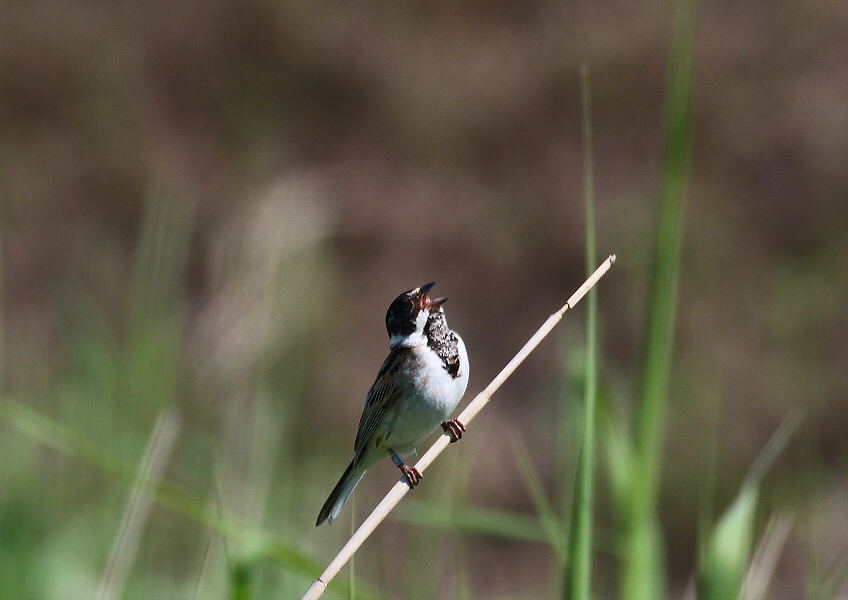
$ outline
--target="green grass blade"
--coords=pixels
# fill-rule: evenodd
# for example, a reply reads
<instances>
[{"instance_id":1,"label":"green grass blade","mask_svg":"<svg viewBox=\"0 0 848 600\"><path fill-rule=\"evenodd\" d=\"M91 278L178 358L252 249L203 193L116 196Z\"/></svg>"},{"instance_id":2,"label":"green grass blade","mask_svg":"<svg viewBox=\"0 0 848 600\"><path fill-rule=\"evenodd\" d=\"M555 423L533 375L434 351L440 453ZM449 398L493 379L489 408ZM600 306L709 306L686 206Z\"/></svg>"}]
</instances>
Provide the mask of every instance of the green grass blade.
<instances>
[{"instance_id":1,"label":"green grass blade","mask_svg":"<svg viewBox=\"0 0 848 600\"><path fill-rule=\"evenodd\" d=\"M662 562L660 538L657 534L655 511L658 489L668 385L670 379L683 228L683 218L688 171L691 136L690 117L690 88L695 0L679 0L677 9L667 101L667 145L657 234L640 396L636 427L634 472L630 492L630 513L626 515L621 598L659 598L665 596L660 570Z\"/></svg>"},{"instance_id":2,"label":"green grass blade","mask_svg":"<svg viewBox=\"0 0 848 600\"><path fill-rule=\"evenodd\" d=\"M320 564L296 549L269 535L259 532L246 530L222 513L210 508L207 501L166 482L159 482L158 485L145 488L159 504L191 520L248 549L244 554L251 560L262 558L269 560L291 571L312 579L316 572L320 572ZM115 462L111 457L110 453L83 438L68 431L29 408L5 398L0 398L0 421L47 447L87 463L111 478L132 486L136 478L136 468ZM347 588L343 584L333 583L337 591Z\"/></svg>"},{"instance_id":3,"label":"green grass blade","mask_svg":"<svg viewBox=\"0 0 848 600\"><path fill-rule=\"evenodd\" d=\"M5 338L4 322L3 318L4 314L4 308L3 269L4 257L3 248L5 248L4 241L4 235L5 223L2 203L0 203L0 384L5 381L4 356L3 352L4 348L4 344L2 343Z\"/></svg>"},{"instance_id":4,"label":"green grass blade","mask_svg":"<svg viewBox=\"0 0 848 600\"><path fill-rule=\"evenodd\" d=\"M595 425L597 378L597 293L593 288L587 296L587 331L582 444L577 473L568 543L569 548L564 580L563 597L567 600L588 600L591 593L591 579L593 536L592 526L593 514L593 504ZM592 148L591 95L588 65L583 65L581 69L584 146L584 191L586 210L586 262L587 274L591 274L595 268L596 258Z\"/></svg>"},{"instance_id":5,"label":"green grass blade","mask_svg":"<svg viewBox=\"0 0 848 600\"><path fill-rule=\"evenodd\" d=\"M721 518L714 530L701 561L698 580L698 597L703 600L727 600L739 598L743 577L745 573L751 544L756 506L760 487L753 482L747 482L734 502Z\"/></svg>"},{"instance_id":6,"label":"green grass blade","mask_svg":"<svg viewBox=\"0 0 848 600\"><path fill-rule=\"evenodd\" d=\"M252 574L251 566L237 559L229 568L230 578L230 596L231 600L250 600L252 593Z\"/></svg>"},{"instance_id":7,"label":"green grass blade","mask_svg":"<svg viewBox=\"0 0 848 600\"><path fill-rule=\"evenodd\" d=\"M348 583L349 587L347 596L349 600L355 600L356 596L356 584L355 580L356 566L355 555L351 557L349 564L349 568ZM350 537L355 534L357 527L357 521L355 517L356 513L356 497L355 493L351 499L351 514L355 516L351 518Z\"/></svg>"},{"instance_id":8,"label":"green grass blade","mask_svg":"<svg viewBox=\"0 0 848 600\"><path fill-rule=\"evenodd\" d=\"M606 387L601 389L598 398L598 432L601 439L600 446L606 461L606 472L612 500L613 510L616 515L626 515L629 508L629 491L632 485L633 466L635 459L632 438L624 415L614 409L611 391Z\"/></svg>"},{"instance_id":9,"label":"green grass blade","mask_svg":"<svg viewBox=\"0 0 848 600\"><path fill-rule=\"evenodd\" d=\"M717 523L699 559L698 598L704 600L725 600L741 597L743 579L748 568L760 483L765 473L785 446L800 422L800 413L796 411L789 415L774 434L753 465L737 497Z\"/></svg>"},{"instance_id":10,"label":"green grass blade","mask_svg":"<svg viewBox=\"0 0 848 600\"><path fill-rule=\"evenodd\" d=\"M697 531L698 549L699 556L705 551L704 543L708 538L715 519L714 512L714 503L716 472L716 445L718 441L718 397L710 396L707 403L709 414L709 419L706 429L707 433L705 446L702 453L701 464L699 468L702 475L699 479L699 502Z\"/></svg>"},{"instance_id":11,"label":"green grass blade","mask_svg":"<svg viewBox=\"0 0 848 600\"><path fill-rule=\"evenodd\" d=\"M543 529L537 517L523 514L478 508L466 509L459 507L452 507L448 511L443 504L430 501L417 500L409 502L402 508L393 513L394 518L420 526L460 533L464 535L505 539L516 541L546 544L550 543L549 537Z\"/></svg>"},{"instance_id":12,"label":"green grass blade","mask_svg":"<svg viewBox=\"0 0 848 600\"><path fill-rule=\"evenodd\" d=\"M562 564L567 564L568 560L567 551L567 545L564 541L565 538L562 533L562 526L546 495L540 478L525 448L516 440L514 444L514 452L526 486L538 513L541 526L545 533L551 547L556 553Z\"/></svg>"}]
</instances>

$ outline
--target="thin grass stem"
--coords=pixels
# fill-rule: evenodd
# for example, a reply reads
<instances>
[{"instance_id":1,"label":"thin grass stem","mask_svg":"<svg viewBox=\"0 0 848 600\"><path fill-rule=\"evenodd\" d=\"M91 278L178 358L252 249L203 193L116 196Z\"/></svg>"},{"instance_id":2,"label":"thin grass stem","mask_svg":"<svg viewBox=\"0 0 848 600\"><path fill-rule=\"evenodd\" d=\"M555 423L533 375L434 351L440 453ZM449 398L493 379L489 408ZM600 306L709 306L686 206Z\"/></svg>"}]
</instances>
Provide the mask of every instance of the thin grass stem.
<instances>
[{"instance_id":1,"label":"thin grass stem","mask_svg":"<svg viewBox=\"0 0 848 600\"><path fill-rule=\"evenodd\" d=\"M136 557L144 526L153 507L154 499L149 493L149 489L157 485L172 454L180 429L180 418L174 409L166 409L160 413L144 453L133 488L118 530L115 536L107 564L97 595L98 600L123 597L126 580Z\"/></svg>"},{"instance_id":2,"label":"thin grass stem","mask_svg":"<svg viewBox=\"0 0 848 600\"><path fill-rule=\"evenodd\" d=\"M667 101L665 162L654 254L653 276L648 314L639 406L636 419L634 467L629 492L629 508L624 517L624 548L621 593L622 598L664 598L662 543L656 512L669 383L672 369L674 340L686 193L688 180L690 148L692 137L690 119L692 56L696 0L678 0L671 56Z\"/></svg>"},{"instance_id":3,"label":"thin grass stem","mask_svg":"<svg viewBox=\"0 0 848 600\"><path fill-rule=\"evenodd\" d=\"M567 561L568 549L563 540L563 526L545 494L541 479L533 465L526 447L516 438L513 441L514 453L518 462L520 470L524 478L524 482L539 516L539 521L547 539L548 543L557 555L560 564L565 565Z\"/></svg>"},{"instance_id":4,"label":"thin grass stem","mask_svg":"<svg viewBox=\"0 0 848 600\"><path fill-rule=\"evenodd\" d=\"M571 522L568 539L568 560L566 564L563 597L567 600L589 600L591 592L591 579L593 536L592 532L596 403L597 393L597 297L595 289L588 293L587 326L582 444L578 464ZM590 74L588 65L583 64L581 69L584 151L584 194L586 210L586 269L589 273L595 263L596 249L594 207L594 196Z\"/></svg>"},{"instance_id":5,"label":"thin grass stem","mask_svg":"<svg viewBox=\"0 0 848 600\"><path fill-rule=\"evenodd\" d=\"M778 561L791 531L793 522L793 518L789 512L778 512L770 518L768 525L761 541L754 554L742 585L741 600L765 600L777 566Z\"/></svg>"}]
</instances>

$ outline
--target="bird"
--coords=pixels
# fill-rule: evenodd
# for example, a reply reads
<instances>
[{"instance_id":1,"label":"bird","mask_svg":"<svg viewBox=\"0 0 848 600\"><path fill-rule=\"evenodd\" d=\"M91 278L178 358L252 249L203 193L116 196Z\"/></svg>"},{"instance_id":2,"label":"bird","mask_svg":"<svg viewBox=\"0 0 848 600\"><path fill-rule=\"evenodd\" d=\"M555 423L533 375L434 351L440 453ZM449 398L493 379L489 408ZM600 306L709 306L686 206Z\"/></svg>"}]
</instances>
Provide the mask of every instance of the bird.
<instances>
[{"instance_id":1,"label":"bird","mask_svg":"<svg viewBox=\"0 0 848 600\"><path fill-rule=\"evenodd\" d=\"M422 476L418 470L405 464L401 458L414 453L416 449L439 424L450 435L452 444L460 439L466 427L458 420L449 418L465 393L469 375L468 355L462 338L448 327L443 305L447 298L430 299L428 294L435 281L400 294L389 306L386 316L386 327L390 343L390 351L366 397L355 440L353 458L319 512L316 526L320 526L326 519L331 525L367 469L383 458L390 457L403 474L410 488L416 488Z\"/></svg>"}]
</instances>

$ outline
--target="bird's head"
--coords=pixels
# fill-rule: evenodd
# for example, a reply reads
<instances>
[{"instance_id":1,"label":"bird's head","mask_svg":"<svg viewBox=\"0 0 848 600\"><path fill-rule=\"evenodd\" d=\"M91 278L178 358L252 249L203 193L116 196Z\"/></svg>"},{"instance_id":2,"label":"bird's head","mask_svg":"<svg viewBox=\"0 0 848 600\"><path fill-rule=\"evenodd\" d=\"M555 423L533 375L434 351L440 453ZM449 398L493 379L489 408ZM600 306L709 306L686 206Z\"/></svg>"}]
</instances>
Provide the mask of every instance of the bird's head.
<instances>
[{"instance_id":1,"label":"bird's head","mask_svg":"<svg viewBox=\"0 0 848 600\"><path fill-rule=\"evenodd\" d=\"M420 287L409 290L399 295L390 305L386 315L386 327L392 346L399 344L413 343L417 335L421 336L431 310L441 310L441 306L448 298L429 299L428 291L434 286L436 282L432 282Z\"/></svg>"}]
</instances>

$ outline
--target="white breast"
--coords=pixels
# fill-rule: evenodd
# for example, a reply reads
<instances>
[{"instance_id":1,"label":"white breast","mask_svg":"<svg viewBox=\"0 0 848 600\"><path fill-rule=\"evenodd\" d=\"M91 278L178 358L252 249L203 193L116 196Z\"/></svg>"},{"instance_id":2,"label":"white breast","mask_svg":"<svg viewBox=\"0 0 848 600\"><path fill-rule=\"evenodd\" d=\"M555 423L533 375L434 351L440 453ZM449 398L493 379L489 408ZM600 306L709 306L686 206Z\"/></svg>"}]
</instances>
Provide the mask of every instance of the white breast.
<instances>
[{"instance_id":1,"label":"white breast","mask_svg":"<svg viewBox=\"0 0 848 600\"><path fill-rule=\"evenodd\" d=\"M384 444L402 456L413 453L419 444L443 421L449 418L464 395L468 383L469 367L467 352L464 344L460 337L458 346L460 357L460 367L457 377L452 377L447 371L438 355L425 345L414 349L416 360L410 362L410 367L406 372L410 386L410 393L400 410L390 412L382 424L386 432Z\"/></svg>"}]
</instances>

